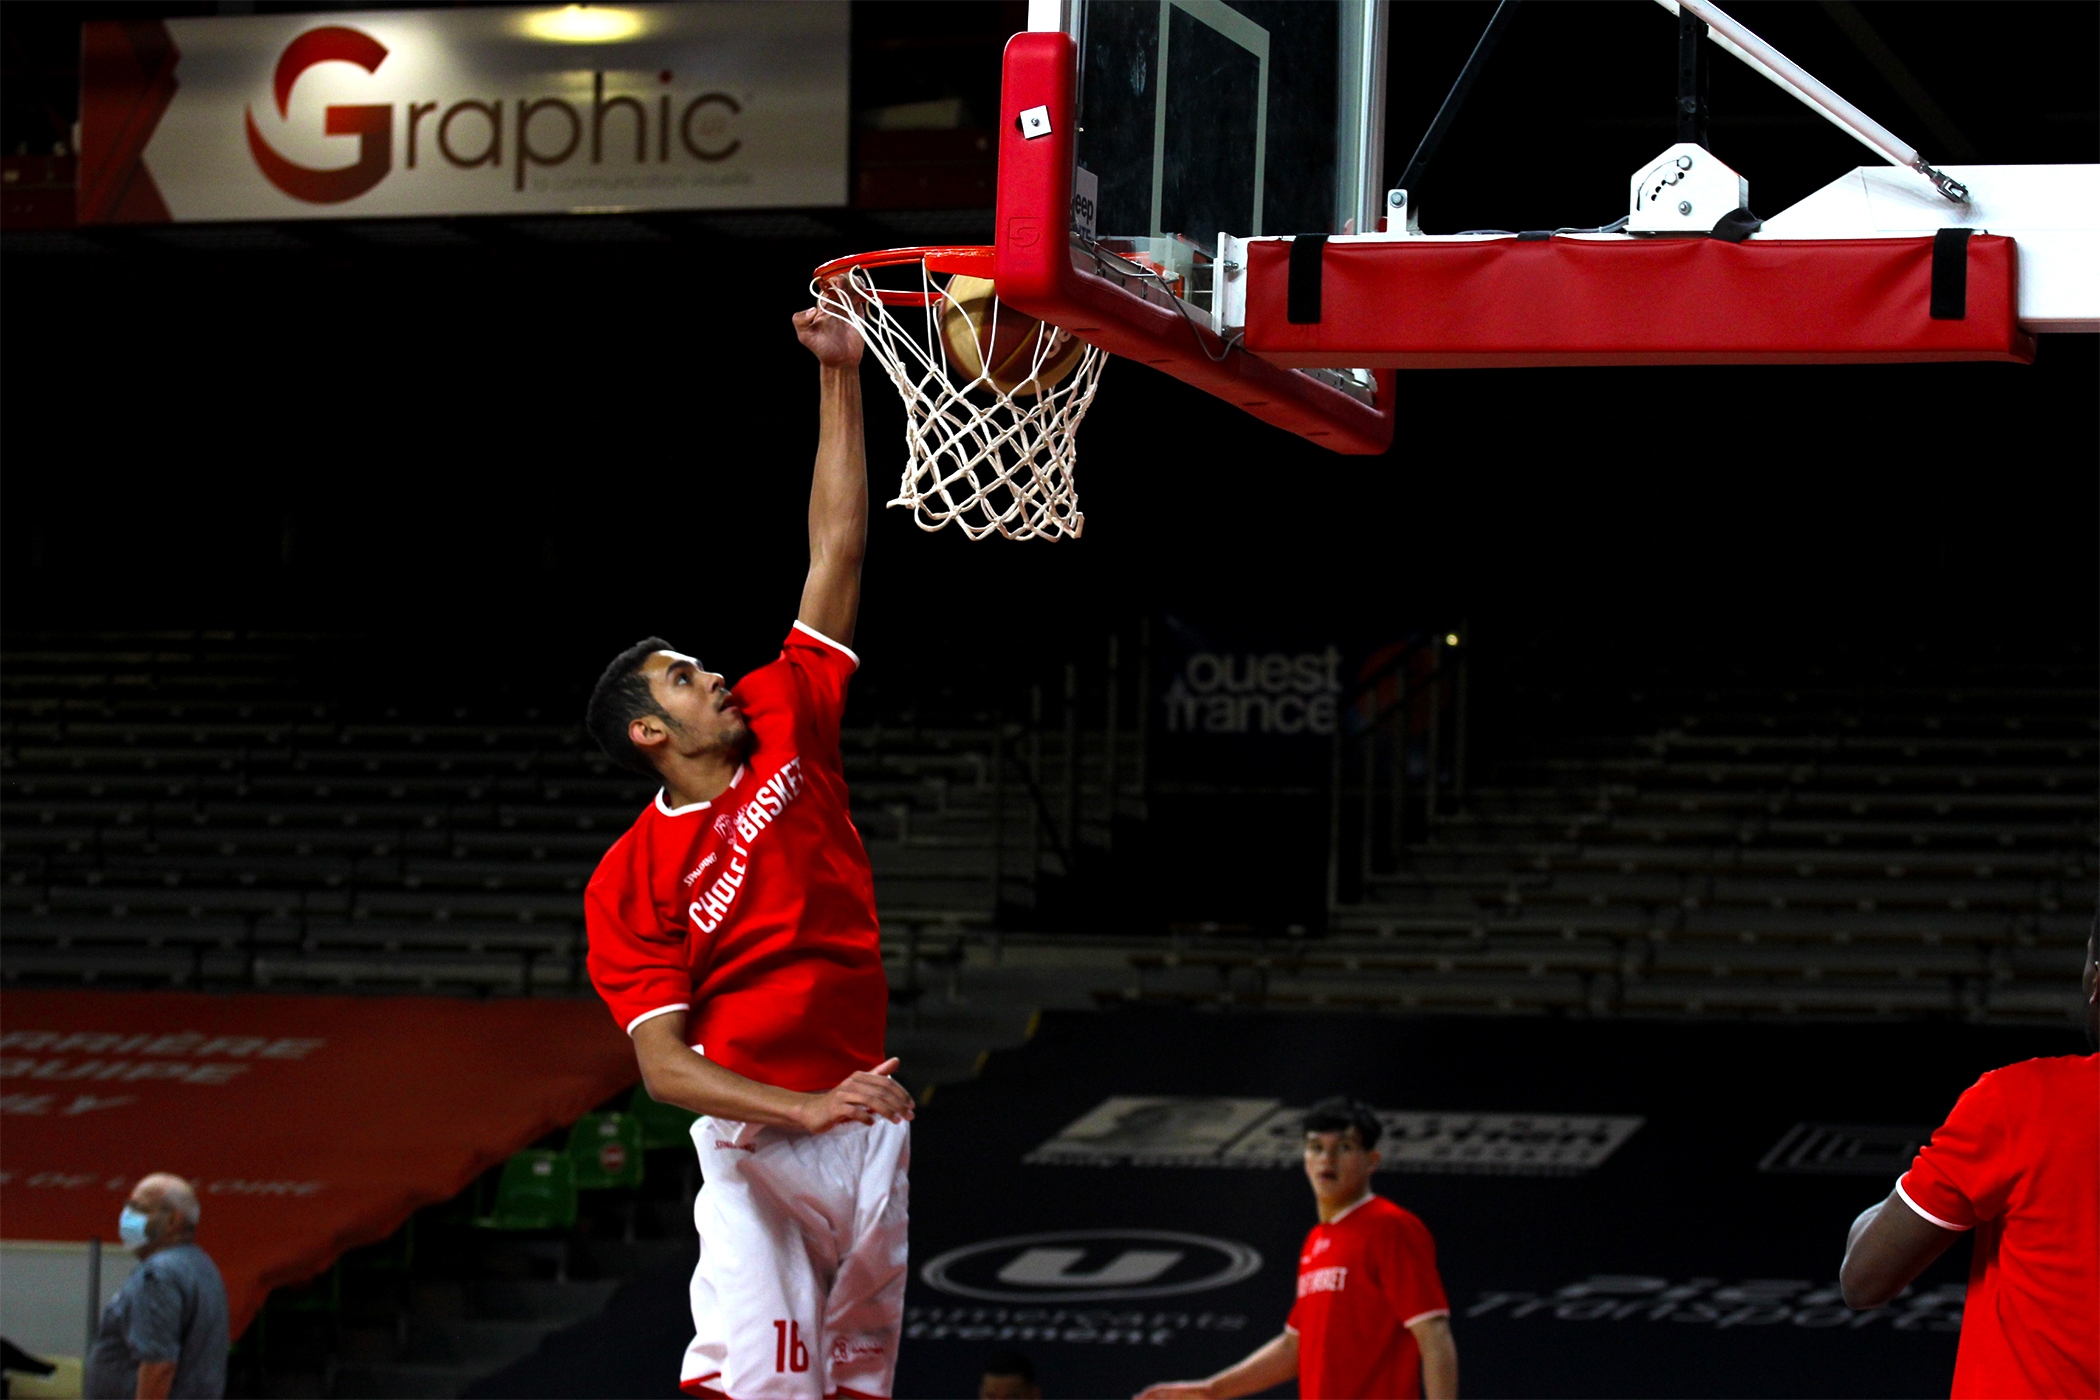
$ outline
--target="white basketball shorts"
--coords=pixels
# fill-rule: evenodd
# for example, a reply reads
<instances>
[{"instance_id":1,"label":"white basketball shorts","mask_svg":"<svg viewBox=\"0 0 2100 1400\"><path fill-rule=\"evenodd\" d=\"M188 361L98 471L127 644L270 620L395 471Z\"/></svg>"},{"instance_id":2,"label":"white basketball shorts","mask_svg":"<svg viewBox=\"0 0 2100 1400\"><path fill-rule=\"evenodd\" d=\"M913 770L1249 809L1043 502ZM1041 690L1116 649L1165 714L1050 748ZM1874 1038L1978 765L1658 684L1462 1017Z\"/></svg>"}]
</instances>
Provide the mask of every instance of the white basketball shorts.
<instances>
[{"instance_id":1,"label":"white basketball shorts","mask_svg":"<svg viewBox=\"0 0 2100 1400\"><path fill-rule=\"evenodd\" d=\"M907 1275L909 1126L880 1120L871 1125L847 1123L819 1136L702 1116L692 1128L704 1180L694 1206L701 1255L690 1286L695 1335L682 1364L681 1387L687 1394L731 1400L828 1400L832 1397L889 1397L892 1392Z\"/></svg>"}]
</instances>

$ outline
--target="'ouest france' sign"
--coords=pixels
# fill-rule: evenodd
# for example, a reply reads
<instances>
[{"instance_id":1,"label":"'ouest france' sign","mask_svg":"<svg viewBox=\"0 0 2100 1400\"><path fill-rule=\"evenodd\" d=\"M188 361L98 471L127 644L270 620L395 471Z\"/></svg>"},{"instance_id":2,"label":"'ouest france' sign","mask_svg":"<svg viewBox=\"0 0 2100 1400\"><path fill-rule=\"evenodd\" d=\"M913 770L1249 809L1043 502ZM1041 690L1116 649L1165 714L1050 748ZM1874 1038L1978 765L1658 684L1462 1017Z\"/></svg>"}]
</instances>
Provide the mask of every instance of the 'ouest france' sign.
<instances>
[{"instance_id":1,"label":"'ouest france' sign","mask_svg":"<svg viewBox=\"0 0 2100 1400\"><path fill-rule=\"evenodd\" d=\"M843 205L847 194L848 5L839 1L725 3L275 15L88 24L84 41L79 217L83 223L421 216L602 210Z\"/></svg>"}]
</instances>

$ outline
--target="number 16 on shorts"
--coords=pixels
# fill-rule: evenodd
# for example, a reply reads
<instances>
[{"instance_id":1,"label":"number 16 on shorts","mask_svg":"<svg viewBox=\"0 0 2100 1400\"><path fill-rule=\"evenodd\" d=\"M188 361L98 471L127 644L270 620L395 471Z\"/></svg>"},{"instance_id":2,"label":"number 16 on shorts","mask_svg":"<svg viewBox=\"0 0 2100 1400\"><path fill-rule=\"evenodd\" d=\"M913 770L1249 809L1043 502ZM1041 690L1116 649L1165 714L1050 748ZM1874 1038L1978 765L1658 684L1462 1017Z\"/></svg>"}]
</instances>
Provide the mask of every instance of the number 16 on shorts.
<instances>
[{"instance_id":1,"label":"number 16 on shorts","mask_svg":"<svg viewBox=\"0 0 2100 1400\"><path fill-rule=\"evenodd\" d=\"M776 1373L805 1372L809 1369L810 1361L809 1351L800 1334L799 1322L790 1320L773 1320L772 1325L776 1334Z\"/></svg>"}]
</instances>

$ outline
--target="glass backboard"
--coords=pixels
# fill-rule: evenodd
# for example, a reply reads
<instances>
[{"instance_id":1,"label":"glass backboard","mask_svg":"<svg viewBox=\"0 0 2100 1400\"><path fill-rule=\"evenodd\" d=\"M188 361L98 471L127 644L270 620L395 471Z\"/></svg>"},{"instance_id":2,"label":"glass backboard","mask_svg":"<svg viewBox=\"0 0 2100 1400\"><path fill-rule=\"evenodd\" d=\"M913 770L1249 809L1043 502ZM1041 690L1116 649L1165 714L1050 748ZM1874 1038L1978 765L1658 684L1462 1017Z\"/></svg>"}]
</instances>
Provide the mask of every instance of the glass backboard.
<instances>
[{"instance_id":1,"label":"glass backboard","mask_svg":"<svg viewBox=\"0 0 2100 1400\"><path fill-rule=\"evenodd\" d=\"M1267 236L1372 232L1385 203L1382 179L1386 0L1030 0L1030 32L1015 36L1004 54L996 275L1001 302L1063 327L1114 355L1136 359L1227 400L1264 420L1345 452L1379 453L1392 438L1391 388L1368 369L1284 369L1241 349L1239 331L1213 315L1214 288L1236 312L1239 296L1242 240Z\"/></svg>"},{"instance_id":2,"label":"glass backboard","mask_svg":"<svg viewBox=\"0 0 2100 1400\"><path fill-rule=\"evenodd\" d=\"M1080 127L1075 139L1074 233L1169 272L1188 301L1207 311L1209 268L1220 237L1366 231L1384 203L1380 180L1384 68L1382 0L1068 0L1041 6L1031 20L1055 22L1078 43Z\"/></svg>"},{"instance_id":3,"label":"glass backboard","mask_svg":"<svg viewBox=\"0 0 2100 1400\"><path fill-rule=\"evenodd\" d=\"M1076 164L1098 188L1097 233L1109 238L1179 236L1212 247L1219 232L1240 235L1358 232L1383 198L1373 177L1378 132L1366 130L1362 93L1384 6L1330 0L1089 0L1069 11L1080 53L1080 113Z\"/></svg>"}]
</instances>

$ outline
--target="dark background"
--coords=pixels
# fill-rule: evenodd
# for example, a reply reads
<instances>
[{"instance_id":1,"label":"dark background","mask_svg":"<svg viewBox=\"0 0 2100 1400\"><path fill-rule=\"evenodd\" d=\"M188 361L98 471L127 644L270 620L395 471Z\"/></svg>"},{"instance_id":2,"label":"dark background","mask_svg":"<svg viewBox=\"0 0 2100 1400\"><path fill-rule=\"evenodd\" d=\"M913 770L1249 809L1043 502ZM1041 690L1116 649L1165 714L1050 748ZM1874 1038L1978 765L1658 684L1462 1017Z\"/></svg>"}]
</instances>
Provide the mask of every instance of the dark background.
<instances>
[{"instance_id":1,"label":"dark background","mask_svg":"<svg viewBox=\"0 0 2100 1400\"><path fill-rule=\"evenodd\" d=\"M786 326L820 258L900 240L864 214L833 212L824 237L728 237L683 218L641 219L642 240L561 243L498 221L450 221L456 244L390 248L307 223L267 238L236 226L214 247L129 230L7 241L0 620L7 627L257 626L350 631L417 654L417 668L483 668L488 648L561 676L654 629L733 671L768 656L798 595L815 378ZM2035 365L1446 371L1404 375L1397 442L1384 458L1335 457L1130 363L1113 366L1080 440L1086 538L1071 544L971 543L877 512L862 634L870 687L910 687L969 653L1025 667L1145 611L1366 636L1469 617L1483 646L1554 639L1642 658L1745 647L1772 658L1903 640L2090 639L2095 625L2095 340L2046 336ZM1588 225L1622 214L1628 174L1672 139L1675 27L1657 6L1602 0L1524 8L1417 196L1427 229ZM1939 160L2094 161L2098 8L2064 4L1747 4L1744 21ZM1015 5L856 4L855 106L959 94L982 111L995 98L998 44L1024 17ZM1715 55L1713 148L1749 177L1753 207L1774 212L1871 157L1767 82ZM80 17L209 12L209 6L8 5L6 149L32 153L63 137ZM1387 166L1397 173L1491 11L1487 3L1396 6ZM880 502L900 460L901 415L886 384L868 376L870 463ZM1626 427L1666 412L1674 437L1636 442Z\"/></svg>"}]
</instances>

